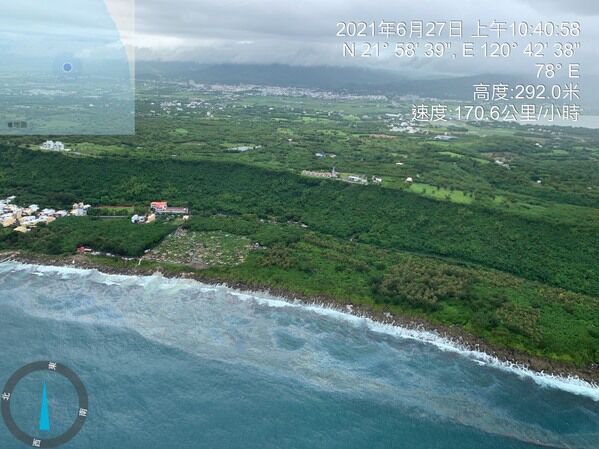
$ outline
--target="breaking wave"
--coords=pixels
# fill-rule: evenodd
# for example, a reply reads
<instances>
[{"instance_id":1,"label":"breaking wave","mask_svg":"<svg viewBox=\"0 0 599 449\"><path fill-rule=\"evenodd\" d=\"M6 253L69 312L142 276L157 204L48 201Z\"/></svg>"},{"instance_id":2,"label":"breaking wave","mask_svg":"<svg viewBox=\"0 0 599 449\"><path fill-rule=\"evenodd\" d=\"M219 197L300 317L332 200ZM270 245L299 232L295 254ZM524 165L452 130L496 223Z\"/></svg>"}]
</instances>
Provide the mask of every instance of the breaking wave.
<instances>
[{"instance_id":1,"label":"breaking wave","mask_svg":"<svg viewBox=\"0 0 599 449\"><path fill-rule=\"evenodd\" d=\"M417 420L431 420L466 426L491 434L533 444L559 448L566 447L591 448L599 433L587 430L599 422L599 388L579 378L568 378L533 372L525 367L505 362L483 352L473 350L430 331L382 323L323 304L308 304L257 292L238 291L222 285L208 285L192 280L166 278L159 274L148 276L109 275L93 270L5 262L0 264L0 307L12 307L34 317L56 321L57 337L69 341L68 329L60 324L69 322L119 328L136 333L148 341L176 349L197 358L223 363L235 369L245 366L267 379L276 379L328 394L338 394L387 405ZM573 430L569 432L554 430L555 409L566 409L570 420L581 420L584 431ZM535 412L530 415L521 413L521 407ZM136 348L125 347L120 350L135 353Z\"/></svg>"}]
</instances>

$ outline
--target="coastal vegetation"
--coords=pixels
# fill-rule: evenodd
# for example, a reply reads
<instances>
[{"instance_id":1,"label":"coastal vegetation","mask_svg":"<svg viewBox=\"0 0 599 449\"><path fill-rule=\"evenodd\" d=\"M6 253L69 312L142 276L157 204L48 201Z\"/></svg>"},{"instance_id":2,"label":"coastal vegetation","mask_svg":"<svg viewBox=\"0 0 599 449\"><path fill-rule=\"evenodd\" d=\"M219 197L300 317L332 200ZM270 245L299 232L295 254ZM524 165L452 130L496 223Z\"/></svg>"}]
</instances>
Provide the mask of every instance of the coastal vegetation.
<instances>
[{"instance_id":1,"label":"coastal vegetation","mask_svg":"<svg viewBox=\"0 0 599 449\"><path fill-rule=\"evenodd\" d=\"M307 298L322 298L382 313L388 312L463 331L489 344L577 367L590 367L599 365L599 134L588 130L555 130L486 124L420 129L416 136L389 131L396 123L387 115L407 111L407 105L394 106L377 101L255 96L194 91L194 108L184 106L190 93L180 87L159 84L143 88L138 101L138 136L65 137L73 151L59 154L40 150L35 137L12 137L0 140L0 192L18 197L19 203L64 208L81 199L92 205L87 217L68 217L21 234L0 228L0 249L34 255L73 255L79 246L90 248L104 256L85 256L108 266L198 274L202 279L256 288L269 288ZM160 217L152 224L132 225L130 215L147 212L150 202L158 200L190 209L192 217L186 221ZM328 179L301 176L302 171L327 172L334 167L343 177ZM360 186L345 181L350 173L383 181ZM164 106L157 97L183 102L181 107ZM458 138L450 141L435 140L433 136L449 132Z\"/></svg>"},{"instance_id":2,"label":"coastal vegetation","mask_svg":"<svg viewBox=\"0 0 599 449\"><path fill-rule=\"evenodd\" d=\"M308 179L292 174L225 162L129 161L114 159L90 160L4 149L0 155L1 189L15 192L32 202L61 203L65 191L98 204L134 204L139 208L168 189L171 201L191 207L193 217L180 228L202 238L204 247L190 244L190 251L206 251L214 262L214 248L234 247L224 251L231 263L207 263L203 275L217 282L242 283L249 286L279 288L308 297L323 297L422 318L444 325L456 326L497 345L584 367L599 361L598 243L596 230L586 224L574 227L446 202L440 202L407 192ZM167 239L180 225L164 219L148 225L133 225L127 218L69 217L23 235L5 231L0 238L0 248L52 254L72 254L80 245L122 256L139 257L158 245L157 253L186 251ZM168 270L180 262L192 271L200 268L191 254L187 261L150 256L145 262ZM19 175L30 170L45 170L44 182ZM235 255L249 244L257 244L256 250L244 251L241 264ZM205 236L216 236L207 251ZM85 183L70 181L85 178Z\"/></svg>"},{"instance_id":3,"label":"coastal vegetation","mask_svg":"<svg viewBox=\"0 0 599 449\"><path fill-rule=\"evenodd\" d=\"M76 198L84 198L92 204L126 204L147 205L157 198L168 197L171 202L190 208L195 216L254 214L261 219L283 222L301 222L314 231L337 238L370 244L378 248L404 250L441 256L505 271L521 277L586 294L599 295L599 259L598 224L582 222L578 225L562 224L537 218L526 217L474 205L463 205L430 199L404 191L373 186L356 186L338 182L307 179L293 174L228 162L199 161L189 162L166 160L159 161L75 158L17 150L0 152L1 189L13 193L23 201L47 204L69 204ZM138 255L124 249L122 255ZM120 238L121 232L116 234L106 239Z\"/></svg>"}]
</instances>

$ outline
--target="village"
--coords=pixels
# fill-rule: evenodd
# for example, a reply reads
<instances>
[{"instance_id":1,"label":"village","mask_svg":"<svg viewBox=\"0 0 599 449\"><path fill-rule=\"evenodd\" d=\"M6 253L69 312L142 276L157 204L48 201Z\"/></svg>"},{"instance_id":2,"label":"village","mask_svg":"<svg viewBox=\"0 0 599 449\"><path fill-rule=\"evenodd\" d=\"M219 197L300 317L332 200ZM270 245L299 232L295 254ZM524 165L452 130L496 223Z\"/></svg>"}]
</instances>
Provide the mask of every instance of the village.
<instances>
[{"instance_id":1,"label":"village","mask_svg":"<svg viewBox=\"0 0 599 449\"><path fill-rule=\"evenodd\" d=\"M49 224L61 218L68 217L83 217L87 215L92 206L83 202L74 203L70 210L63 209L59 210L51 208L41 208L36 204L31 204L27 206L21 206L15 203L16 196L10 196L0 201L0 222L3 228L12 228L14 232L23 233L27 233L40 224ZM150 203L148 214L142 215L136 214L131 217L131 224L149 224L155 222L157 216L180 216L182 220L187 221L190 217L188 208L182 207L170 207L166 201L154 201Z\"/></svg>"},{"instance_id":2,"label":"village","mask_svg":"<svg viewBox=\"0 0 599 449\"><path fill-rule=\"evenodd\" d=\"M38 205L34 204L24 207L18 205L14 203L16 196L10 196L0 201L0 222L4 228L13 228L15 232L26 233L39 224L48 224L60 218L71 216L86 216L88 211L91 206L82 202L73 204L71 211L63 210L57 210L49 208L40 209Z\"/></svg>"}]
</instances>

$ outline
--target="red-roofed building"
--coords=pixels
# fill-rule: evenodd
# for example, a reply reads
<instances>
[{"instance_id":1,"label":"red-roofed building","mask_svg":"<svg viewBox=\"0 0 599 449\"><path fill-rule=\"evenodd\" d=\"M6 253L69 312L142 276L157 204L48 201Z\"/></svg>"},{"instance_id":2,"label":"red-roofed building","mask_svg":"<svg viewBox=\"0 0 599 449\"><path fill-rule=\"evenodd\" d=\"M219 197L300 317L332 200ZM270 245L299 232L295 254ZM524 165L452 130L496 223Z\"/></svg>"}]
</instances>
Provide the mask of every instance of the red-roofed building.
<instances>
[{"instance_id":1,"label":"red-roofed building","mask_svg":"<svg viewBox=\"0 0 599 449\"><path fill-rule=\"evenodd\" d=\"M150 209L156 212L166 211L168 207L168 203L165 201L152 201L150 205Z\"/></svg>"},{"instance_id":2,"label":"red-roofed building","mask_svg":"<svg viewBox=\"0 0 599 449\"><path fill-rule=\"evenodd\" d=\"M150 203L150 209L158 214L167 214L182 215L186 215L190 212L187 208L179 207L168 207L168 203L165 201L155 201Z\"/></svg>"}]
</instances>

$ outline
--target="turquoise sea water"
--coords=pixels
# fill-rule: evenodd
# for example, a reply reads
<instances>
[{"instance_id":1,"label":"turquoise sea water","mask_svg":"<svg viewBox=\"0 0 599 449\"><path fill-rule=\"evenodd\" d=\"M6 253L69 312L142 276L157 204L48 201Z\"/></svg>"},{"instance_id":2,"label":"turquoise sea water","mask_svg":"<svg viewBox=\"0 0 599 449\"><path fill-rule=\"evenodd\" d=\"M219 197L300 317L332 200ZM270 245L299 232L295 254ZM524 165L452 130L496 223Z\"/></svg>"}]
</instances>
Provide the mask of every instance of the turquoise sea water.
<instances>
[{"instance_id":1,"label":"turquoise sea water","mask_svg":"<svg viewBox=\"0 0 599 449\"><path fill-rule=\"evenodd\" d=\"M72 368L84 382L89 394L89 416L81 433L65 447L72 448L427 448L599 448L599 390L583 382L539 376L500 363L484 355L463 350L431 334L378 325L367 320L316 306L293 305L264 295L244 294L221 287L207 286L195 282L151 277L109 276L92 271L48 268L8 263L0 265L0 382L3 386L12 373L25 364L39 360L55 360ZM13 413L21 428L34 432L39 419L41 383L32 378L20 386L21 403L15 403ZM74 399L67 386L48 382L48 398L53 431L60 432L70 424L66 409ZM0 449L25 447L0 423Z\"/></svg>"}]
</instances>

